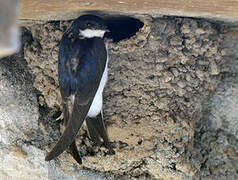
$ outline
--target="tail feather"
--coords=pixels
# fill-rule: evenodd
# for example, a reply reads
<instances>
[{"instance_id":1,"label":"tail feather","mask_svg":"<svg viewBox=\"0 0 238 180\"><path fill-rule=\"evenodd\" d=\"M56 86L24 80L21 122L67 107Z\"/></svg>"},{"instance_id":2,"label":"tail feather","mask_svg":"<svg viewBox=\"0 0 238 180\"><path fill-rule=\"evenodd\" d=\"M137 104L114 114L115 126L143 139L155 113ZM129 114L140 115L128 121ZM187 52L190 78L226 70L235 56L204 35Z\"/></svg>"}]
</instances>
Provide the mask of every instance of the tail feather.
<instances>
[{"instance_id":1,"label":"tail feather","mask_svg":"<svg viewBox=\"0 0 238 180\"><path fill-rule=\"evenodd\" d=\"M96 144L101 144L100 138L102 138L106 147L108 148L111 154L113 154L115 153L110 144L110 139L109 141L108 135L103 119L102 113L99 114L99 115L93 118L88 118L86 121L90 137L91 137L92 141Z\"/></svg>"},{"instance_id":2,"label":"tail feather","mask_svg":"<svg viewBox=\"0 0 238 180\"><path fill-rule=\"evenodd\" d=\"M45 159L47 161L49 161L57 157L62 153L72 144L73 150L74 153L75 151L76 144L74 147L74 140L85 119L87 115L89 109L92 102L93 101L90 101L87 103L83 105L82 105L78 102L78 98L76 98L72 112L71 118L68 119L67 125L65 130L59 140L53 148L48 154Z\"/></svg>"},{"instance_id":3,"label":"tail feather","mask_svg":"<svg viewBox=\"0 0 238 180\"><path fill-rule=\"evenodd\" d=\"M70 153L75 160L80 164L82 164L82 160L77 149L77 147L75 141L75 139L71 145L70 144L69 150L70 148Z\"/></svg>"},{"instance_id":4,"label":"tail feather","mask_svg":"<svg viewBox=\"0 0 238 180\"><path fill-rule=\"evenodd\" d=\"M96 128L94 128L94 124L91 118L87 118L86 121L88 132L91 139L95 145L101 145L102 141L101 143L100 137L101 137Z\"/></svg>"}]
</instances>

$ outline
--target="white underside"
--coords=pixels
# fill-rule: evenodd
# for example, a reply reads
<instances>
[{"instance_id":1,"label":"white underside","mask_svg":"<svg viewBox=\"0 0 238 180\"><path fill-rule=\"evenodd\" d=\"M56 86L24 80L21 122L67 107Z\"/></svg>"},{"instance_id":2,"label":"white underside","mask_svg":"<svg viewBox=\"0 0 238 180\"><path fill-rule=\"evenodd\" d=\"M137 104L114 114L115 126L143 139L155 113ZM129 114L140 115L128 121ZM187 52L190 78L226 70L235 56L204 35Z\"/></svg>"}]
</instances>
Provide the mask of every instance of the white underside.
<instances>
[{"instance_id":1,"label":"white underside","mask_svg":"<svg viewBox=\"0 0 238 180\"><path fill-rule=\"evenodd\" d=\"M105 68L101 79L100 82L98 89L91 105L89 110L87 116L91 117L95 117L102 111L103 99L103 90L107 80L108 68L108 63L109 59L108 54L107 52L107 59ZM95 30L85 29L87 30L82 30L80 31L80 35L86 38L101 37L103 37L106 31L100 30ZM72 96L70 97L72 104L74 101L74 96ZM108 53L108 45L106 42L106 49Z\"/></svg>"},{"instance_id":2,"label":"white underside","mask_svg":"<svg viewBox=\"0 0 238 180\"><path fill-rule=\"evenodd\" d=\"M98 115L101 112L103 103L103 91L107 80L108 70L108 64L109 58L107 54L107 59L105 68L103 74L102 78L101 79L100 84L95 96L88 112L88 116L90 117L94 117ZM106 50L107 48L107 43L106 45Z\"/></svg>"},{"instance_id":3,"label":"white underside","mask_svg":"<svg viewBox=\"0 0 238 180\"><path fill-rule=\"evenodd\" d=\"M101 39L104 35L106 31L102 30L96 30L87 29L83 30L80 30L80 35L86 38L101 37Z\"/></svg>"},{"instance_id":4,"label":"white underside","mask_svg":"<svg viewBox=\"0 0 238 180\"><path fill-rule=\"evenodd\" d=\"M107 80L107 64L103 74L102 79L101 79L99 87L94 98L89 110L88 115L90 117L94 117L96 116L101 112L103 103L103 90Z\"/></svg>"}]
</instances>

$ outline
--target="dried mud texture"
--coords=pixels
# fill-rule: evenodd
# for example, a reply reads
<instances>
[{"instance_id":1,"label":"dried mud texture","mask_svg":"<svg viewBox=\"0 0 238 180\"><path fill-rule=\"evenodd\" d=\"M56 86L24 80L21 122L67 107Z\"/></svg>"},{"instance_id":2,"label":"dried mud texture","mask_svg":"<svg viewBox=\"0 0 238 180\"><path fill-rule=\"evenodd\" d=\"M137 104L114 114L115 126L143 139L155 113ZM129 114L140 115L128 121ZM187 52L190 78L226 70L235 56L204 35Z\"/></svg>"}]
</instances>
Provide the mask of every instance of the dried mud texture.
<instances>
[{"instance_id":1,"label":"dried mud texture","mask_svg":"<svg viewBox=\"0 0 238 180\"><path fill-rule=\"evenodd\" d=\"M110 45L109 50L110 61L109 66L109 76L104 95L104 114L108 127L109 135L115 146L116 155L107 155L107 151L104 147L98 148L92 147L86 135L85 131L81 131L77 141L80 152L84 157L83 167L103 172L108 172L119 176L128 175L132 177L159 178L180 178L194 176L200 169L195 166L200 160L193 157L195 124L201 117L203 104L214 91L220 78L220 70L225 52L223 48L223 36L220 32L220 27L206 21L184 18L160 18L156 19L144 18L145 25L133 38ZM54 109L59 109L60 99L57 78L57 58L59 41L63 33L71 22L56 22L39 25L35 25L29 28L33 35L34 41L25 47L25 57L36 78L34 85L43 95L40 99L41 104L45 104ZM60 159L68 156L62 155Z\"/></svg>"}]
</instances>

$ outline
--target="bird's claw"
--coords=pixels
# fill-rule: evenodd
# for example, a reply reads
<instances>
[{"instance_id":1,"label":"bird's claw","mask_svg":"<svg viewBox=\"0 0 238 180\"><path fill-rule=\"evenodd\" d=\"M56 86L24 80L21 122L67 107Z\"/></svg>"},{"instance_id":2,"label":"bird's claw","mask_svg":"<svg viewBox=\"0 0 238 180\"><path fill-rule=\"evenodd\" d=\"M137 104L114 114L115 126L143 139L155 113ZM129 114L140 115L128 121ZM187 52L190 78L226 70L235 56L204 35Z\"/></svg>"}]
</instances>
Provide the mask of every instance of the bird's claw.
<instances>
[{"instance_id":1,"label":"bird's claw","mask_svg":"<svg viewBox=\"0 0 238 180\"><path fill-rule=\"evenodd\" d=\"M59 121L64 119L63 113L61 113L61 114L57 119L56 117L56 121Z\"/></svg>"}]
</instances>

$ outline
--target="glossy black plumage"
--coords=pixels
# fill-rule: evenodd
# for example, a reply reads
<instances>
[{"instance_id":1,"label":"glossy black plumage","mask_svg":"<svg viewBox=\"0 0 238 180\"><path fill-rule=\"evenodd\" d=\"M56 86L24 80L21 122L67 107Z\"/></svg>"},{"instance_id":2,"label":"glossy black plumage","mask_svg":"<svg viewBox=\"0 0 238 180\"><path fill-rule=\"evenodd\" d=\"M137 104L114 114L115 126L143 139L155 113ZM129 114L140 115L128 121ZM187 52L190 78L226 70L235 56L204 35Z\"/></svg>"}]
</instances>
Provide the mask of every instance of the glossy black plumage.
<instances>
[{"instance_id":1,"label":"glossy black plumage","mask_svg":"<svg viewBox=\"0 0 238 180\"><path fill-rule=\"evenodd\" d=\"M93 118L87 118L86 121L87 126L90 137L93 142L97 145L101 145L102 144L101 139L102 137L105 147L107 147L109 149L109 153L112 154L114 154L115 153L110 144L110 143L106 129L103 119L103 116L101 112L100 114Z\"/></svg>"},{"instance_id":2,"label":"glossy black plumage","mask_svg":"<svg viewBox=\"0 0 238 180\"><path fill-rule=\"evenodd\" d=\"M77 22L77 20L73 23L72 27L64 34L60 43L58 68L59 80L59 84L62 100L65 130L57 143L49 154L44 158L48 161L57 157L69 147L72 155L78 163L82 162L77 150L75 142L75 138L86 117L100 83L107 61L107 54L105 44L103 38L98 37L90 38L79 37L79 28L84 25L81 20ZM95 136L98 136L97 141L98 142L99 137L103 138L105 143L109 145L109 141L102 118L94 122L99 122L99 126L104 129L98 129L98 127L91 123L89 123L91 132L96 131L100 132ZM97 28L106 28L102 23L101 26L94 26ZM72 95L74 95L74 101L72 105L69 104L72 102ZM90 26L92 25L87 22Z\"/></svg>"},{"instance_id":3,"label":"glossy black plumage","mask_svg":"<svg viewBox=\"0 0 238 180\"><path fill-rule=\"evenodd\" d=\"M87 118L86 121L87 126L91 140L97 145L101 145L101 141L100 138L102 138L103 139L106 146L109 144L109 141L105 126L103 121L103 117L101 112L99 115L94 118Z\"/></svg>"}]
</instances>

